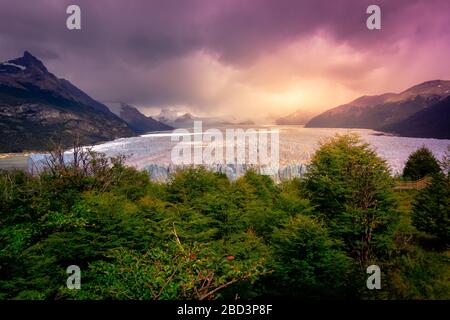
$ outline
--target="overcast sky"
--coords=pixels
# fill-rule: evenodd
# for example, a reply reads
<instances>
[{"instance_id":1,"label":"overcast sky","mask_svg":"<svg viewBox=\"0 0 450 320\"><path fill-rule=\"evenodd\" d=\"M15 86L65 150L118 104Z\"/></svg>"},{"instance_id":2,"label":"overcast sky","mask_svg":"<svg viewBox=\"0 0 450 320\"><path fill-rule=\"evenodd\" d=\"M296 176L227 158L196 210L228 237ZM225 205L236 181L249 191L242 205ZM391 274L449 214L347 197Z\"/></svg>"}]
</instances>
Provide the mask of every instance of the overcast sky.
<instances>
[{"instance_id":1,"label":"overcast sky","mask_svg":"<svg viewBox=\"0 0 450 320\"><path fill-rule=\"evenodd\" d=\"M299 109L320 111L347 102L361 95L403 90L412 85L432 79L450 79L450 0L394 0L386 1L346 0L291 0L163 0L159 1L139 0L114 1L100 0L0 0L0 60L7 60L22 55L26 49L43 61L51 72L70 81L99 101L123 101L137 106L147 114L157 113L160 108L173 107L191 111L196 114L218 116L229 115L239 118L259 118L283 115ZM79 4L82 12L82 31L69 31L66 27L66 9L69 4ZM366 9L369 4L379 4L382 14L382 29L371 31L366 28Z\"/></svg>"}]
</instances>

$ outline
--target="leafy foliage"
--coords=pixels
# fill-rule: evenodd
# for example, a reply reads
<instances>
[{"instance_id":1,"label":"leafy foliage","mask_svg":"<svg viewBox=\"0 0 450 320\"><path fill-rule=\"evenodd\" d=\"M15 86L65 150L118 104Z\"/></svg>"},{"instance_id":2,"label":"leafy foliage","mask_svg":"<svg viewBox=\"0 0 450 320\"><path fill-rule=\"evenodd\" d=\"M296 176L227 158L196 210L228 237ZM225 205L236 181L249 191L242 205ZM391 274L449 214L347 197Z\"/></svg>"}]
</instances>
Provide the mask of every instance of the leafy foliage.
<instances>
[{"instance_id":1,"label":"leafy foliage","mask_svg":"<svg viewBox=\"0 0 450 320\"><path fill-rule=\"evenodd\" d=\"M337 245L336 241L329 237L326 227L321 223L312 218L302 215L298 215L289 219L281 228L277 229L273 236L273 241L275 278L280 285L277 289L284 295L293 295L301 297L338 297L343 295L349 283L349 275L352 268L352 261Z\"/></svg>"},{"instance_id":2,"label":"leafy foliage","mask_svg":"<svg viewBox=\"0 0 450 320\"><path fill-rule=\"evenodd\" d=\"M417 180L429 175L440 173L441 169L437 160L429 149L422 147L414 152L409 156L404 168L403 173L403 177L408 178L413 180Z\"/></svg>"},{"instance_id":3,"label":"leafy foliage","mask_svg":"<svg viewBox=\"0 0 450 320\"><path fill-rule=\"evenodd\" d=\"M127 249L118 249L110 252L108 261L100 260L90 264L89 269L85 277L87 284L85 290L75 291L63 290L63 295L67 294L68 297L86 299L106 299L110 298L117 299L197 299L201 300L221 297L220 290L228 287L241 280L253 281L261 274L265 272L260 260L255 262L232 260L220 255L209 247L201 244L194 244L190 247L170 243L163 247L156 247L142 253Z\"/></svg>"},{"instance_id":4,"label":"leafy foliage","mask_svg":"<svg viewBox=\"0 0 450 320\"><path fill-rule=\"evenodd\" d=\"M0 173L0 299L203 299L271 297L332 298L446 299L450 297L448 275L448 254L444 246L434 247L423 243L424 231L448 242L448 177L437 176L430 187L418 193L393 193L393 181L385 164L368 145L364 144L355 136L338 136L323 143L314 157L306 177L276 184L269 178L250 171L233 183L224 176L201 168L190 168L177 172L167 184L151 183L147 174L125 166L123 157L109 158L101 154L77 149L75 158L69 163L62 161L60 153L55 152L50 159L48 168L36 176L15 170ZM383 291L369 293L365 285L366 267L370 264L379 264L383 272ZM74 264L80 266L82 273L81 291L66 289L66 267Z\"/></svg>"},{"instance_id":5,"label":"leafy foliage","mask_svg":"<svg viewBox=\"0 0 450 320\"><path fill-rule=\"evenodd\" d=\"M450 244L450 179L442 173L433 175L432 181L428 187L420 191L417 197L412 210L412 221L416 228L437 237L442 244Z\"/></svg>"},{"instance_id":6,"label":"leafy foliage","mask_svg":"<svg viewBox=\"0 0 450 320\"><path fill-rule=\"evenodd\" d=\"M344 242L347 251L364 265L376 255L379 256L389 250L392 245L392 238L391 227L395 225L397 216L392 189L393 182L386 164L368 144L362 142L359 137L353 135L343 136L339 135L323 142L311 161L307 175L305 185L312 203L320 215L327 221L331 234Z\"/></svg>"}]
</instances>

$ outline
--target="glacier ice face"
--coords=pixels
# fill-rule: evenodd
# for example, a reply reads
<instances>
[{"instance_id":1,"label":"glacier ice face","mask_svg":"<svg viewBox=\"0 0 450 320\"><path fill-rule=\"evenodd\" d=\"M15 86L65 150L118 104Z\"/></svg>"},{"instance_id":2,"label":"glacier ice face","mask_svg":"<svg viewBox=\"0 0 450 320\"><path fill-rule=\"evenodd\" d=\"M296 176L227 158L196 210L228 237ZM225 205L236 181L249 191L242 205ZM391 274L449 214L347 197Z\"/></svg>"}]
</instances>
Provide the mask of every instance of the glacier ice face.
<instances>
[{"instance_id":1,"label":"glacier ice face","mask_svg":"<svg viewBox=\"0 0 450 320\"><path fill-rule=\"evenodd\" d=\"M208 170L224 173L231 180L235 180L244 174L251 167L258 172L272 176L276 182L302 176L306 171L307 165L322 139L340 133L357 132L363 140L371 144L378 154L386 160L393 174L400 174L409 155L414 151L424 145L431 150L438 159L442 159L450 140L413 138L380 135L371 130L359 129L304 128L300 126L272 126L279 129L279 168L272 173L269 168L249 166L241 164L218 164L206 166ZM138 137L119 139L92 147L93 151L102 152L109 156L115 156L121 154L128 156L126 163L139 169L148 171L152 180L159 181L167 181L172 173L180 169L171 162L171 151L178 142L171 141L173 133L169 131L146 134ZM29 167L37 169L44 164L45 155L35 154L30 157ZM192 142L192 148L202 147ZM65 155L70 160L70 150Z\"/></svg>"},{"instance_id":2,"label":"glacier ice face","mask_svg":"<svg viewBox=\"0 0 450 320\"><path fill-rule=\"evenodd\" d=\"M222 173L226 175L229 180L234 181L245 174L250 168L258 173L272 177L274 181L278 182L292 179L297 177L301 177L306 171L306 165L303 164L291 165L277 169L274 173L270 168L231 164L217 164L219 165L207 166L201 166L210 171ZM165 165L149 164L142 169L149 173L151 180L161 182L167 182L170 178L171 174L182 168L177 166Z\"/></svg>"}]
</instances>

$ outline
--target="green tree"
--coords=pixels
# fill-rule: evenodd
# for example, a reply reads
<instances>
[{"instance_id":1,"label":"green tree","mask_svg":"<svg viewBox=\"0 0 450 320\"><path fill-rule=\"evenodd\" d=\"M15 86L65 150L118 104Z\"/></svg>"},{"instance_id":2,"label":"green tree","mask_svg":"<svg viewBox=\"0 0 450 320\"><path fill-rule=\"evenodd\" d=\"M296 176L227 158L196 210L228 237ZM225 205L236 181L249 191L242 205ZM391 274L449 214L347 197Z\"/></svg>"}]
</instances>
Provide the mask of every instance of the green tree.
<instances>
[{"instance_id":1,"label":"green tree","mask_svg":"<svg viewBox=\"0 0 450 320\"><path fill-rule=\"evenodd\" d=\"M313 218L301 215L297 215L289 220L274 232L272 242L273 250L274 282L277 283L275 291L283 295L302 297L333 297L342 296L347 289L349 273L352 269L352 262L329 235L326 227L320 222Z\"/></svg>"},{"instance_id":2,"label":"green tree","mask_svg":"<svg viewBox=\"0 0 450 320\"><path fill-rule=\"evenodd\" d=\"M392 188L393 182L386 164L368 144L362 142L358 135L351 135L338 135L323 141L313 157L306 176L305 185L312 203L321 216L325 219L332 235L344 240L347 250L364 265L377 253L387 252L393 244L390 227L397 221L397 213Z\"/></svg>"},{"instance_id":3,"label":"green tree","mask_svg":"<svg viewBox=\"0 0 450 320\"><path fill-rule=\"evenodd\" d=\"M306 179L296 179L277 184L269 178L250 171L235 182L230 182L224 175L210 172L202 168L181 170L174 175L169 183L151 183L147 174L125 166L123 157L109 158L104 155L79 149L70 163L61 162L61 153L53 153L47 169L39 175L31 175L20 171L0 172L0 299L198 299L270 297L274 295L321 298L381 298L448 299L450 290L448 283L448 252L421 248L415 239L425 231L448 243L449 176L438 173L427 190L394 193L400 205L393 201L392 181L385 163L355 135L335 137L324 142L315 155ZM366 266L373 262L381 266L384 279L383 290L367 292L365 288ZM67 265L78 264L83 273L82 290L68 290L65 286ZM448 170L448 157L440 164ZM397 220L397 209L402 215Z\"/></svg>"},{"instance_id":4,"label":"green tree","mask_svg":"<svg viewBox=\"0 0 450 320\"><path fill-rule=\"evenodd\" d=\"M441 170L438 162L430 150L425 147L422 147L411 154L410 154L404 168L403 173L403 177L414 180L418 180L428 175L439 173Z\"/></svg>"},{"instance_id":5,"label":"green tree","mask_svg":"<svg viewBox=\"0 0 450 320\"><path fill-rule=\"evenodd\" d=\"M450 220L449 216L450 210L450 179L442 173L433 175L432 180L428 187L420 191L415 200L412 211L412 222L417 229L428 233L437 237L442 243L447 244L450 242Z\"/></svg>"}]
</instances>

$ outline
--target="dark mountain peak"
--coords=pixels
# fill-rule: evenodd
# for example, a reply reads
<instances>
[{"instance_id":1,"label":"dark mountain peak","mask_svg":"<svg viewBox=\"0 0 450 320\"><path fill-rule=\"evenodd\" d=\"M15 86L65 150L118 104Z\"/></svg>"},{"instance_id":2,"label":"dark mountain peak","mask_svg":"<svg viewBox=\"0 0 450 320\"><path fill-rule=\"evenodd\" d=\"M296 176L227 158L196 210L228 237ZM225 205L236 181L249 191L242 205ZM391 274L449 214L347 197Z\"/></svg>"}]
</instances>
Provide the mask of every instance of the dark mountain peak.
<instances>
[{"instance_id":1,"label":"dark mountain peak","mask_svg":"<svg viewBox=\"0 0 450 320\"><path fill-rule=\"evenodd\" d=\"M130 121L131 117L132 118L138 117L143 119L143 117L145 117L137 108L126 103L121 102L120 105L120 117L126 121Z\"/></svg>"},{"instance_id":2,"label":"dark mountain peak","mask_svg":"<svg viewBox=\"0 0 450 320\"><path fill-rule=\"evenodd\" d=\"M23 58L32 59L36 59L37 61L36 57L35 57L28 51L24 51Z\"/></svg>"},{"instance_id":3,"label":"dark mountain peak","mask_svg":"<svg viewBox=\"0 0 450 320\"><path fill-rule=\"evenodd\" d=\"M23 56L21 58L27 61L35 62L39 62L42 63L42 62L28 51L24 51Z\"/></svg>"},{"instance_id":4,"label":"dark mountain peak","mask_svg":"<svg viewBox=\"0 0 450 320\"><path fill-rule=\"evenodd\" d=\"M142 117L141 116L147 117L145 115L140 112L137 108L133 106L123 102L121 102L120 105L120 116L124 115L125 114ZM150 118L152 117L148 117L146 118Z\"/></svg>"},{"instance_id":5,"label":"dark mountain peak","mask_svg":"<svg viewBox=\"0 0 450 320\"><path fill-rule=\"evenodd\" d=\"M104 105L93 99L80 89L75 86L67 80L58 78L53 74L48 71L43 62L27 51L25 51L22 57L10 60L0 64L0 86L2 85L11 88L21 89L26 91L27 95L23 94L22 97L29 96L35 94L34 90L40 89L42 95L44 91L55 99L62 99L69 100L73 103L79 103L93 108L104 113L110 113L109 109ZM52 103L57 103L54 99Z\"/></svg>"},{"instance_id":6,"label":"dark mountain peak","mask_svg":"<svg viewBox=\"0 0 450 320\"><path fill-rule=\"evenodd\" d=\"M27 69L31 69L38 70L42 72L48 72L47 69L41 60L40 60L27 51L25 51L22 57L18 58L8 61L10 63L17 64L15 65L26 67Z\"/></svg>"},{"instance_id":7,"label":"dark mountain peak","mask_svg":"<svg viewBox=\"0 0 450 320\"><path fill-rule=\"evenodd\" d=\"M54 74L49 72L41 61L26 50L22 57L0 63L0 122L3 138L0 144L0 151L44 150L51 140L58 139L65 146L71 146L76 136L81 144L90 144L122 137L132 136L136 134L128 124L110 111L107 107L92 98L67 80L57 78Z\"/></svg>"},{"instance_id":8,"label":"dark mountain peak","mask_svg":"<svg viewBox=\"0 0 450 320\"><path fill-rule=\"evenodd\" d=\"M121 107L120 112L120 117L135 131L139 133L145 133L153 131L158 131L174 129L167 125L141 113L137 108L128 104L122 102L120 103Z\"/></svg>"}]
</instances>

